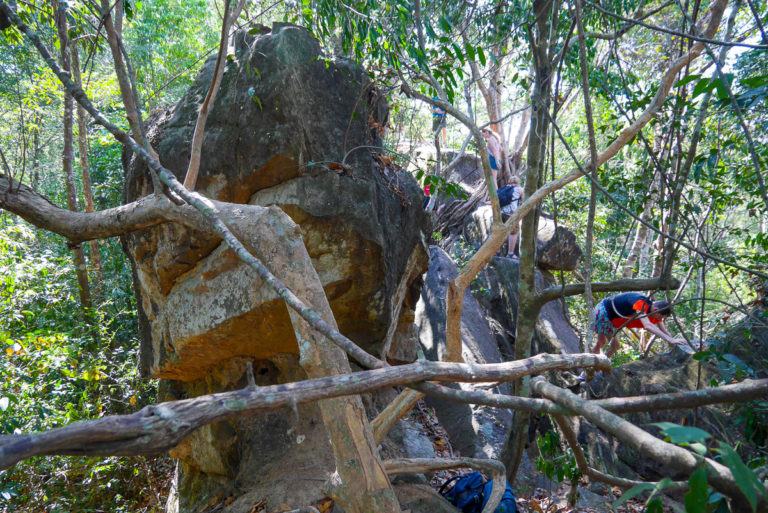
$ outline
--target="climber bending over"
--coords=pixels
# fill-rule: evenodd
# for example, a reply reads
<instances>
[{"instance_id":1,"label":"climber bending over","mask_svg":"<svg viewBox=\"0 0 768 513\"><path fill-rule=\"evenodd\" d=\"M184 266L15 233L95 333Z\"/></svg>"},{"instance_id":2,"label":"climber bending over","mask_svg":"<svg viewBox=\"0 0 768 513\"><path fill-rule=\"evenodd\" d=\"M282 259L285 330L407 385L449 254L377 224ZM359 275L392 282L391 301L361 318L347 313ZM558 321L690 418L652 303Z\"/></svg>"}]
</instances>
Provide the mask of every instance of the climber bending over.
<instances>
[{"instance_id":1,"label":"climber bending over","mask_svg":"<svg viewBox=\"0 0 768 513\"><path fill-rule=\"evenodd\" d=\"M606 353L609 358L619 349L619 343L615 336L619 330L625 327L630 328L642 328L672 344L685 343L684 339L672 337L664 324L664 320L672 313L672 306L666 301L654 301L648 297L635 292L628 292L607 298L598 303L593 312L594 330L597 335L597 340L592 352L598 355L607 342L611 340L610 346Z\"/></svg>"}]
</instances>

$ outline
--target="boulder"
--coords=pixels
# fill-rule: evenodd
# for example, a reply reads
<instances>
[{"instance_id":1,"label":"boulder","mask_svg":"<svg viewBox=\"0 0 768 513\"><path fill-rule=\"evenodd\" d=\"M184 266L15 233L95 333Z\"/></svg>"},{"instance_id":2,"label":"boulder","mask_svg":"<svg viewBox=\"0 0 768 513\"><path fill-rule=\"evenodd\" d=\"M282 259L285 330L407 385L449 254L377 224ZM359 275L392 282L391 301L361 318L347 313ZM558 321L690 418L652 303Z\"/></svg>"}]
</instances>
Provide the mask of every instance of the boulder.
<instances>
[{"instance_id":1,"label":"boulder","mask_svg":"<svg viewBox=\"0 0 768 513\"><path fill-rule=\"evenodd\" d=\"M460 155L453 149L441 148L441 174L448 181L475 188L484 178L479 156L473 152L465 152ZM419 171L427 170L431 173L436 172L436 165L437 155L434 144L429 143L420 145L410 150L411 158L409 162L408 172L414 174ZM458 161L446 177L442 170L458 157Z\"/></svg>"},{"instance_id":2,"label":"boulder","mask_svg":"<svg viewBox=\"0 0 768 513\"><path fill-rule=\"evenodd\" d=\"M476 295L488 318L492 320L495 327L494 333L500 348L508 355L508 359L514 359L514 342L518 304L518 283L519 263L512 259L501 257L494 257L488 265L478 276L479 281L476 287L479 291ZM531 354L548 353L559 354L580 353L580 338L569 322L564 302L559 299L547 303L542 307L535 325L534 338L532 342ZM553 284L551 275L536 270L536 285L539 291Z\"/></svg>"},{"instance_id":3,"label":"boulder","mask_svg":"<svg viewBox=\"0 0 768 513\"><path fill-rule=\"evenodd\" d=\"M577 242L575 234L565 227L560 225L556 225L554 218L545 213L540 216L537 237L537 251L536 263L539 268L546 271L557 270L576 270L583 252ZM492 211L489 204L484 204L472 212L466 222L463 233L467 242L474 247L478 247L486 240L490 233L492 225Z\"/></svg>"},{"instance_id":4,"label":"boulder","mask_svg":"<svg viewBox=\"0 0 768 513\"><path fill-rule=\"evenodd\" d=\"M577 269L583 253L577 242L575 234L563 226L556 223L554 217L547 214L542 214L539 219L537 238L537 266L543 270L549 271L556 270L572 271Z\"/></svg>"},{"instance_id":5,"label":"boulder","mask_svg":"<svg viewBox=\"0 0 768 513\"><path fill-rule=\"evenodd\" d=\"M219 94L207 121L197 191L211 198L238 203L277 204L302 227L302 235L323 283L341 331L376 354L390 348L401 306L427 260L423 238L428 229L428 219L419 207L421 198L418 186L405 172L387 176L364 146L379 145L378 134L370 130L370 122L384 122L380 98L362 70L345 61L321 60L317 41L303 28L277 23L271 33L257 37L238 32L234 57L228 60ZM127 236L128 250L137 271L143 336L141 369L144 375L188 380L197 379L233 351L220 346L238 345L236 352L262 358L282 352L296 352L294 339L272 336L276 332L290 331L284 305L265 292L261 298L251 299L241 290L254 282L253 277L239 276L224 280L241 286L226 300L200 297L199 304L186 306L192 292L217 296L228 286L210 284L213 278L242 271L236 257L220 246L218 238L169 224ZM213 60L208 61L196 81L178 104L151 120L148 136L163 162L180 180L185 173L196 116L213 72ZM150 193L151 185L144 165L127 155L126 201ZM274 347L232 339L232 333L245 333L244 325L251 331L245 338L272 341ZM222 342L213 345L213 336Z\"/></svg>"},{"instance_id":6,"label":"boulder","mask_svg":"<svg viewBox=\"0 0 768 513\"><path fill-rule=\"evenodd\" d=\"M318 43L306 29L288 24L275 24L271 30L254 37L244 30L236 33L234 55L227 61L220 91L208 117L196 190L204 196L226 202L278 207L297 224L341 332L375 355L402 362L415 358L414 312L422 274L429 260L425 240L430 221L421 208L421 191L410 175L385 168L370 148L381 144L377 127L386 124L387 108L363 70L348 61L322 58ZM252 362L263 385L305 379L298 361L298 345L284 302L218 238L170 222L126 236L123 242L133 266L141 332L140 368L143 376L169 379L162 387L164 398L188 397L241 387L246 383L246 363ZM313 405L213 424L189 437L172 454L179 459L179 511L198 511L215 496L232 497L231 512L253 499L302 505L322 495L323 480L335 469L327 434ZM148 120L148 137L164 165L182 181L189 160L191 139L197 115L213 74L214 61L209 58L191 88L176 105ZM153 192L145 165L128 152L123 156L126 173L125 200L130 201ZM256 230L246 246L259 246ZM275 237L280 238L281 225L274 224Z\"/></svg>"},{"instance_id":7,"label":"boulder","mask_svg":"<svg viewBox=\"0 0 768 513\"><path fill-rule=\"evenodd\" d=\"M511 413L483 406L462 404L427 398L427 404L435 409L439 422L447 431L455 453L470 457L498 459L511 424ZM447 253L433 245L430 249L430 263L416 310L416 322L418 326L421 346L428 360L444 360L446 348L446 293L449 282L458 275L458 269ZM465 362L479 364L501 362L501 356L484 313L468 290L464 299L461 326L463 347L462 354ZM461 383L453 386L466 390L479 390L477 383ZM508 385L503 385L497 390L501 393L508 393Z\"/></svg>"}]
</instances>

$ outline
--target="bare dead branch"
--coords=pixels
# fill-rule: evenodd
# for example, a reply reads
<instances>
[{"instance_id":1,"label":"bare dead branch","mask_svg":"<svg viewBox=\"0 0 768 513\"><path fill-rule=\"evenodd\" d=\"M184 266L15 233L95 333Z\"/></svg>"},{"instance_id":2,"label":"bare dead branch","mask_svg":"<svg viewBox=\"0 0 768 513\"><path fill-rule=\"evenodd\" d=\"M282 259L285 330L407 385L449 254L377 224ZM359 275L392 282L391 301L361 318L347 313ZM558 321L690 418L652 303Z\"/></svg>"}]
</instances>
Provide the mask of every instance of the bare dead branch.
<instances>
[{"instance_id":1,"label":"bare dead branch","mask_svg":"<svg viewBox=\"0 0 768 513\"><path fill-rule=\"evenodd\" d=\"M612 398L590 401L590 403L616 414L682 409L687 409L716 404L745 402L768 398L768 379L761 380L746 380L741 383L693 391L632 397ZM458 390L431 383L419 383L411 387L431 396L455 402L484 405L494 407L538 413L558 414L571 416L573 412L548 400L501 395L483 391L472 391Z\"/></svg>"},{"instance_id":2,"label":"bare dead branch","mask_svg":"<svg viewBox=\"0 0 768 513\"><path fill-rule=\"evenodd\" d=\"M651 278L653 279L621 279L608 282L591 282L592 292L614 292L639 290L676 289L680 286L679 280L675 279ZM563 296L571 296L583 293L585 289L585 283L577 283L560 286L552 286L545 289L537 296L537 301L542 305L548 302L559 298Z\"/></svg>"},{"instance_id":3,"label":"bare dead branch","mask_svg":"<svg viewBox=\"0 0 768 513\"><path fill-rule=\"evenodd\" d=\"M509 381L523 376L554 369L570 369L591 366L604 369L610 368L610 361L603 355L580 354L576 355L540 355L521 361L482 365L422 361L412 364L306 380L300 382L262 387L249 387L239 390L149 406L134 414L121 416L111 416L72 424L44 432L0 437L0 470L30 457L46 454L90 455L137 455L157 453L174 447L193 431L204 425L243 414L270 410L284 406L363 393L385 387L413 383L425 380L487 382Z\"/></svg>"},{"instance_id":4,"label":"bare dead branch","mask_svg":"<svg viewBox=\"0 0 768 513\"><path fill-rule=\"evenodd\" d=\"M612 435L622 442L628 444L648 457L673 469L690 474L703 464L706 470L708 481L714 488L731 497L747 500L736 482L732 473L727 467L708 458L702 457L685 449L658 439L635 425L600 407L578 397L569 391L555 386L540 377L531 380L532 390L556 402L566 408L578 414ZM758 510L762 511L766 505L765 493L760 496Z\"/></svg>"},{"instance_id":5,"label":"bare dead branch","mask_svg":"<svg viewBox=\"0 0 768 513\"><path fill-rule=\"evenodd\" d=\"M718 41L711 38L715 35L703 34L705 35L687 33L673 30L658 26L645 23L637 19L626 18L616 13L607 10L589 0L585 0L585 4L606 15L631 24L641 26L657 32L664 33L700 43L704 43L722 46L732 46L759 49L768 49L768 45L759 45L728 41Z\"/></svg>"},{"instance_id":6,"label":"bare dead branch","mask_svg":"<svg viewBox=\"0 0 768 513\"><path fill-rule=\"evenodd\" d=\"M578 466L579 470L582 474L595 480L626 489L630 488L639 484L648 484L648 482L632 480L610 475L588 466L586 458L568 419L561 415L552 415L553 418L562 431L566 440L571 448ZM664 492L683 492L689 489L688 483L684 481L672 484L664 488Z\"/></svg>"}]
</instances>

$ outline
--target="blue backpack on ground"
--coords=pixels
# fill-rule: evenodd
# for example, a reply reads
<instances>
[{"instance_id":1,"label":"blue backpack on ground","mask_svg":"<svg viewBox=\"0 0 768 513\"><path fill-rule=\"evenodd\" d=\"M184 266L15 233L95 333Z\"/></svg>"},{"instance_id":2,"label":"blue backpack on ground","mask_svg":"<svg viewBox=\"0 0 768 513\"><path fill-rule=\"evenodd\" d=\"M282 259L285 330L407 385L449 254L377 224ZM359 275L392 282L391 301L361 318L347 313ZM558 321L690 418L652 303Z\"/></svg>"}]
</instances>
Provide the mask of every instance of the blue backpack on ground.
<instances>
[{"instance_id":1,"label":"blue backpack on ground","mask_svg":"<svg viewBox=\"0 0 768 513\"><path fill-rule=\"evenodd\" d=\"M441 495L464 513L481 513L491 493L493 482L489 481L485 482L480 472L475 472L468 474L455 476L444 483L438 491ZM493 513L517 513L515 498L513 491L508 481L501 501ZM456 481L452 488L446 492L444 490L452 481Z\"/></svg>"}]
</instances>

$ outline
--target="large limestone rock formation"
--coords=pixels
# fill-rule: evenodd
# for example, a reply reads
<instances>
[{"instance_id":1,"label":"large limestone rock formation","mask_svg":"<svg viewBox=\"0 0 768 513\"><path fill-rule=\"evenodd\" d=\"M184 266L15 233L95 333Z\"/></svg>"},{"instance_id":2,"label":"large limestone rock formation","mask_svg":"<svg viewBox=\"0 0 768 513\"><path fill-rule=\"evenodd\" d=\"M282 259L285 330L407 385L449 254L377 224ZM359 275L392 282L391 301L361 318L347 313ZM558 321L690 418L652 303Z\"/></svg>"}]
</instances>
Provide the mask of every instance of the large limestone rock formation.
<instances>
[{"instance_id":1,"label":"large limestone rock formation","mask_svg":"<svg viewBox=\"0 0 768 513\"><path fill-rule=\"evenodd\" d=\"M429 230L418 185L409 175L380 167L369 148L380 145L378 128L386 122L387 108L361 69L347 62L322 58L317 41L303 28L278 23L258 37L242 31L236 35L234 57L228 60L220 92L207 120L197 192L222 201L279 206L298 226L341 332L373 354L399 361L415 356L413 312L422 274L428 261L424 239ZM185 397L245 386L247 362L254 364L257 382L264 384L293 381L306 377L298 362L299 349L285 304L217 238L174 224L167 224L130 235L124 241L134 269L142 336L140 362L142 375L162 378L166 398ZM217 497L228 500L227 511L249 511L258 500L300 506L320 497L324 479L334 466L327 435L314 405L290 411L245 417L200 429L172 453L180 460L178 510L195 512ZM189 159L191 138L196 116L213 74L213 60L209 60L188 92L175 106L150 120L149 138L164 165L182 180ZM125 154L127 202L151 192L151 183L144 166Z\"/></svg>"}]
</instances>

